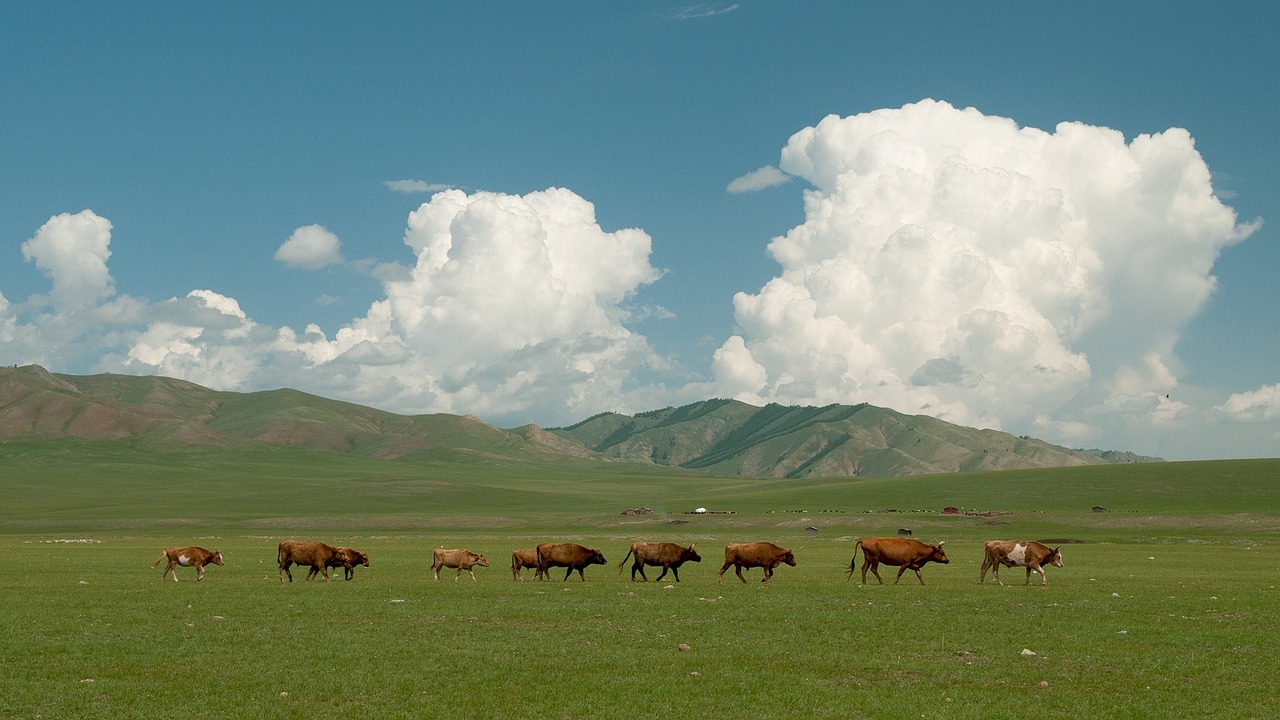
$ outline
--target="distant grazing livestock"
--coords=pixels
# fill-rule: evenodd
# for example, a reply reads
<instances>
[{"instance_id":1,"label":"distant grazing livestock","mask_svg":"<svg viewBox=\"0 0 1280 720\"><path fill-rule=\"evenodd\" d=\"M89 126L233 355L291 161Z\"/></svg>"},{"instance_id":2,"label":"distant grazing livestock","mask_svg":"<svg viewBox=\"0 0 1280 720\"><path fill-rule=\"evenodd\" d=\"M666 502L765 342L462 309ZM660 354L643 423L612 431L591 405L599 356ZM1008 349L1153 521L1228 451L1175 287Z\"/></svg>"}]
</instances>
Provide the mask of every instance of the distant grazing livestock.
<instances>
[{"instance_id":1,"label":"distant grazing livestock","mask_svg":"<svg viewBox=\"0 0 1280 720\"><path fill-rule=\"evenodd\" d=\"M948 564L949 560L942 547L945 541L935 545L930 545L914 539L894 537L871 537L861 540L856 547L847 574L850 578L855 569L857 555L859 548L863 551L864 561L861 571L863 584L865 584L868 567L882 585L883 581L878 572L878 565L901 566L894 583L896 585L902 574L908 569L913 570L922 585L926 584L919 570L928 562Z\"/></svg>"},{"instance_id":2,"label":"distant grazing livestock","mask_svg":"<svg viewBox=\"0 0 1280 720\"><path fill-rule=\"evenodd\" d=\"M585 567L595 564L605 565L607 562L603 554L598 549L591 549L575 543L541 543L535 549L537 560L537 571L545 579L549 579L548 568L553 567L566 567L565 581L574 570L578 571L581 579L585 583L585 577L583 571Z\"/></svg>"},{"instance_id":3,"label":"distant grazing livestock","mask_svg":"<svg viewBox=\"0 0 1280 720\"><path fill-rule=\"evenodd\" d=\"M537 570L538 566L537 555L535 549L518 549L513 551L511 559L511 569L514 582L517 579L523 582L522 569L527 568L535 569L535 580L539 579L542 575L541 571Z\"/></svg>"},{"instance_id":4,"label":"distant grazing livestock","mask_svg":"<svg viewBox=\"0 0 1280 720\"><path fill-rule=\"evenodd\" d=\"M354 567L362 564L365 568L370 566L368 555L362 552L346 547L335 547L337 554L327 562L327 567L331 568L344 567L344 580L351 580L354 576Z\"/></svg>"},{"instance_id":5,"label":"distant grazing livestock","mask_svg":"<svg viewBox=\"0 0 1280 720\"><path fill-rule=\"evenodd\" d=\"M661 581L668 571L672 572L676 582L679 582L678 571L679 566L687 561L700 562L701 558L692 545L684 546L668 542L657 543L638 541L631 545L627 555L618 565L620 572L629 558L634 557L634 562L631 571L631 580L635 582L637 570L646 583L648 581L644 571L644 565L659 566L663 568L662 572L656 580Z\"/></svg>"},{"instance_id":6,"label":"distant grazing livestock","mask_svg":"<svg viewBox=\"0 0 1280 720\"><path fill-rule=\"evenodd\" d=\"M460 573L464 570L468 571L472 580L476 580L473 570L474 566L489 567L489 563L484 555L475 553L466 549L436 549L433 553L433 563L432 567L435 580L440 581L439 572L442 567L456 568L455 581L460 577Z\"/></svg>"},{"instance_id":7,"label":"distant grazing livestock","mask_svg":"<svg viewBox=\"0 0 1280 720\"><path fill-rule=\"evenodd\" d=\"M310 570L305 580L310 581L317 573L321 574L325 582L329 581L328 567L344 566L345 556L340 553L338 548L320 542L285 540L279 543L278 550L279 573L282 584L286 575L292 583L291 565L310 566Z\"/></svg>"},{"instance_id":8,"label":"distant grazing livestock","mask_svg":"<svg viewBox=\"0 0 1280 720\"><path fill-rule=\"evenodd\" d=\"M725 561L719 571L718 582L722 582L724 573L729 567L733 566L737 575L742 582L747 582L742 573L742 568L763 567L764 574L763 583L767 583L771 579L774 569L784 563L792 567L797 566L793 552L769 542L753 542L751 543L730 543L725 546Z\"/></svg>"},{"instance_id":9,"label":"distant grazing livestock","mask_svg":"<svg viewBox=\"0 0 1280 720\"><path fill-rule=\"evenodd\" d=\"M999 568L1003 565L1009 567L1026 566L1026 584L1029 585L1031 572L1038 572L1042 578L1042 585L1047 585L1047 579L1043 569L1043 565L1052 565L1062 569L1064 565L1058 548L1050 548L1038 542L1030 541L990 541L985 544L985 555L980 574L980 584L984 583L988 568L992 569L996 581L1002 586L1004 585L999 576Z\"/></svg>"},{"instance_id":10,"label":"distant grazing livestock","mask_svg":"<svg viewBox=\"0 0 1280 720\"><path fill-rule=\"evenodd\" d=\"M197 582L204 578L204 568L206 564L225 565L220 551L212 552L204 548L193 546L187 547L173 547L165 548L161 555L153 564L153 568L167 558L168 562L161 579L165 580L171 570L173 574L173 579L178 582L176 567L181 566L186 567L195 565L197 572Z\"/></svg>"}]
</instances>

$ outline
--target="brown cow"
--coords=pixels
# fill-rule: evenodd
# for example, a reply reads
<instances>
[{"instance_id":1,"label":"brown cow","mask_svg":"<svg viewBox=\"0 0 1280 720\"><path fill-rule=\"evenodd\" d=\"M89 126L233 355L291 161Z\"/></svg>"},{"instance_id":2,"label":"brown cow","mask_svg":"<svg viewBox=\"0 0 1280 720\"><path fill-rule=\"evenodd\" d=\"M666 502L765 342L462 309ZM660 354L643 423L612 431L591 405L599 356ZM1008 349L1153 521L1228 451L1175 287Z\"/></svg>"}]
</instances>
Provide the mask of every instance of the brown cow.
<instances>
[{"instance_id":1,"label":"brown cow","mask_svg":"<svg viewBox=\"0 0 1280 720\"><path fill-rule=\"evenodd\" d=\"M567 567L566 574L563 580L567 580L574 570L578 571L581 579L585 583L584 568L590 565L597 564L606 565L607 561L602 553L597 549L591 549L575 543L543 543L536 546L537 569L544 579L549 579L548 568L553 567Z\"/></svg>"},{"instance_id":2,"label":"brown cow","mask_svg":"<svg viewBox=\"0 0 1280 720\"><path fill-rule=\"evenodd\" d=\"M161 555L153 564L153 568L167 558L168 562L161 579L165 580L171 570L173 574L173 579L178 582L176 566L195 566L197 570L197 582L203 579L205 565L210 563L220 566L225 565L220 551L213 552L197 546L189 546L187 547L171 547L165 548Z\"/></svg>"},{"instance_id":3,"label":"brown cow","mask_svg":"<svg viewBox=\"0 0 1280 720\"><path fill-rule=\"evenodd\" d=\"M769 542L753 542L751 543L730 543L725 546L725 561L720 570L718 582L722 582L724 573L730 566L734 566L736 574L743 583L747 582L742 573L742 568L761 567L765 571L762 582L766 583L771 579L774 569L783 563L795 568L796 564L793 552Z\"/></svg>"},{"instance_id":4,"label":"brown cow","mask_svg":"<svg viewBox=\"0 0 1280 720\"><path fill-rule=\"evenodd\" d=\"M644 571L644 565L661 566L663 570L656 580L661 581L667 572L671 570L676 582L679 582L678 571L679 566L687 561L700 562L701 558L692 545L686 547L674 543L666 542L655 543L639 541L631 545L627 555L618 566L620 572L629 557L635 556L631 572L631 578L634 583L637 571L646 582L648 581Z\"/></svg>"},{"instance_id":5,"label":"brown cow","mask_svg":"<svg viewBox=\"0 0 1280 720\"><path fill-rule=\"evenodd\" d=\"M542 573L538 568L537 554L535 549L518 549L513 551L511 561L511 566L513 581L518 579L523 583L522 569L527 568L535 569L535 580L542 578Z\"/></svg>"},{"instance_id":6,"label":"brown cow","mask_svg":"<svg viewBox=\"0 0 1280 720\"><path fill-rule=\"evenodd\" d=\"M335 547L337 554L325 564L330 568L344 567L344 580L353 580L355 566L362 565L366 568L370 566L368 555L348 547Z\"/></svg>"},{"instance_id":7,"label":"brown cow","mask_svg":"<svg viewBox=\"0 0 1280 720\"><path fill-rule=\"evenodd\" d=\"M460 577L460 573L464 570L468 571L472 580L476 580L473 570L474 566L489 567L489 563L484 555L475 553L466 549L436 549L433 553L433 563L432 567L435 580L440 581L439 572L442 567L456 568L455 581Z\"/></svg>"},{"instance_id":8,"label":"brown cow","mask_svg":"<svg viewBox=\"0 0 1280 720\"><path fill-rule=\"evenodd\" d=\"M279 572L281 583L288 574L289 582L293 581L289 566L293 564L310 566L310 570L306 578L308 582L317 574L321 574L325 582L329 581L328 567L344 565L343 557L338 549L320 542L285 540L279 543L278 550Z\"/></svg>"},{"instance_id":9,"label":"brown cow","mask_svg":"<svg viewBox=\"0 0 1280 720\"><path fill-rule=\"evenodd\" d=\"M988 541L985 545L985 555L980 574L980 584L984 583L987 570L991 568L998 584L1004 585L999 576L999 569L1002 565L1010 567L1022 566L1026 567L1026 584L1029 585L1031 572L1038 572L1042 578L1042 586L1048 583L1043 569L1043 565L1052 565L1062 569L1064 565L1058 548L1051 548L1038 542L1030 541Z\"/></svg>"},{"instance_id":10,"label":"brown cow","mask_svg":"<svg viewBox=\"0 0 1280 720\"><path fill-rule=\"evenodd\" d=\"M866 585L866 574L869 567L881 585L883 581L878 572L878 565L901 566L894 583L896 585L902 574L908 569L913 570L922 585L926 584L919 570L930 561L945 564L950 563L942 547L945 540L936 545L930 545L914 539L895 537L871 537L861 540L856 547L846 576L850 578L855 569L857 553L859 548L863 550L864 562L862 569L862 583Z\"/></svg>"}]
</instances>

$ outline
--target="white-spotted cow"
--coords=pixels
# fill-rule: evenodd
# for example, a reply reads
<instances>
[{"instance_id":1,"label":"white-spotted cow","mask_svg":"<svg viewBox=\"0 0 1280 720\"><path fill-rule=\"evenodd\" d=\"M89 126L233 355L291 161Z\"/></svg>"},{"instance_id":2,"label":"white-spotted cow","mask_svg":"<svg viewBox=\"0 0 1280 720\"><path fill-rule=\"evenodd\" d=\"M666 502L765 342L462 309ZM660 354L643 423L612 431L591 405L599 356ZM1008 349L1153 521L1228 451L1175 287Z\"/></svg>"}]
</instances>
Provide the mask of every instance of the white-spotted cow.
<instances>
[{"instance_id":1,"label":"white-spotted cow","mask_svg":"<svg viewBox=\"0 0 1280 720\"><path fill-rule=\"evenodd\" d=\"M152 568L156 567L162 561L169 560L161 579L165 580L168 574L172 571L174 581L178 582L176 567L180 566L184 567L195 566L197 571L197 582L204 578L204 567L208 564L223 566L224 562L220 551L213 552L197 546L189 546L187 547L173 547L165 548L160 557L153 563Z\"/></svg>"},{"instance_id":2,"label":"white-spotted cow","mask_svg":"<svg viewBox=\"0 0 1280 720\"><path fill-rule=\"evenodd\" d=\"M985 554L980 573L980 584L984 583L987 570L991 569L998 584L1004 585L999 576L999 570L1001 566L1013 567L1022 566L1026 568L1026 584L1029 585L1032 571L1037 572L1041 575L1043 585L1047 585L1047 580L1042 566L1052 565L1061 569L1064 565L1058 548L1051 548L1041 543L1033 541L988 541L985 545Z\"/></svg>"}]
</instances>

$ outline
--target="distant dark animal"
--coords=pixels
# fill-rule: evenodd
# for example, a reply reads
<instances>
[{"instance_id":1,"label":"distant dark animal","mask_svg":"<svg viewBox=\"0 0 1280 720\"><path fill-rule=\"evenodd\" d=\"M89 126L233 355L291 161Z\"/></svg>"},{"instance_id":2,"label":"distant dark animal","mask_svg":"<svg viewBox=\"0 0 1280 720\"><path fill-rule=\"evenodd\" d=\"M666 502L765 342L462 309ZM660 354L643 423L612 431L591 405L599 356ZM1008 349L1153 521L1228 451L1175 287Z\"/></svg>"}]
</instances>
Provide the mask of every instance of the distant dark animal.
<instances>
[{"instance_id":1,"label":"distant dark animal","mask_svg":"<svg viewBox=\"0 0 1280 720\"><path fill-rule=\"evenodd\" d=\"M220 551L212 552L201 547L193 546L187 547L171 547L165 548L161 555L153 564L153 568L167 558L168 562L161 579L165 580L168 574L172 571L174 581L178 581L176 566L195 566L197 571L197 582L204 578L204 567L208 564L223 566L224 562Z\"/></svg>"},{"instance_id":2,"label":"distant dark animal","mask_svg":"<svg viewBox=\"0 0 1280 720\"><path fill-rule=\"evenodd\" d=\"M646 583L648 581L644 571L644 565L660 566L664 569L656 581L661 581L668 571L672 572L676 582L679 582L678 569L686 561L700 562L701 558L692 545L684 546L668 542L650 542L638 541L631 545L626 557L618 565L620 572L629 558L635 557L631 572L631 580L635 582L637 570Z\"/></svg>"},{"instance_id":3,"label":"distant dark animal","mask_svg":"<svg viewBox=\"0 0 1280 720\"><path fill-rule=\"evenodd\" d=\"M864 558L862 569L862 583L866 585L866 575L868 567L882 585L883 581L878 572L878 565L900 566L894 585L898 583L902 574L908 569L913 570L922 585L926 584L919 570L928 562L950 563L942 546L945 541L935 545L930 545L914 539L894 537L871 537L861 540L856 547L847 574L850 578L855 569L858 550L862 550Z\"/></svg>"},{"instance_id":4,"label":"distant dark animal","mask_svg":"<svg viewBox=\"0 0 1280 720\"><path fill-rule=\"evenodd\" d=\"M518 549L513 551L511 559L511 568L513 581L519 580L523 583L522 569L527 568L535 569L535 580L542 578L542 573L538 568L537 554L535 549Z\"/></svg>"},{"instance_id":5,"label":"distant dark animal","mask_svg":"<svg viewBox=\"0 0 1280 720\"><path fill-rule=\"evenodd\" d=\"M565 581L575 569L579 572L580 578L585 582L583 571L585 567L595 564L604 565L608 563L600 550L588 548L576 543L542 543L535 548L537 559L537 570L545 579L549 579L548 571L549 567L567 567Z\"/></svg>"},{"instance_id":6,"label":"distant dark animal","mask_svg":"<svg viewBox=\"0 0 1280 720\"><path fill-rule=\"evenodd\" d=\"M899 528L896 534L901 537L910 537L914 533L909 529Z\"/></svg>"},{"instance_id":7,"label":"distant dark animal","mask_svg":"<svg viewBox=\"0 0 1280 720\"><path fill-rule=\"evenodd\" d=\"M344 579L350 581L354 576L354 570L355 566L360 565L367 567L370 565L368 555L362 552L346 547L335 547L337 554L327 562L327 567L332 568L343 567L344 571Z\"/></svg>"},{"instance_id":8,"label":"distant dark animal","mask_svg":"<svg viewBox=\"0 0 1280 720\"><path fill-rule=\"evenodd\" d=\"M320 542L286 540L279 542L278 551L279 573L282 584L286 575L292 583L291 565L310 566L310 570L306 578L308 582L317 574L321 575L325 582L329 581L328 567L343 566L345 557L337 548Z\"/></svg>"},{"instance_id":9,"label":"distant dark animal","mask_svg":"<svg viewBox=\"0 0 1280 720\"><path fill-rule=\"evenodd\" d=\"M433 563L432 568L435 580L440 581L439 572L442 567L456 568L455 581L459 578L462 571L466 570L473 581L477 580L472 569L476 566L489 567L489 563L484 555L475 553L466 549L436 549L433 553Z\"/></svg>"},{"instance_id":10,"label":"distant dark animal","mask_svg":"<svg viewBox=\"0 0 1280 720\"><path fill-rule=\"evenodd\" d=\"M722 582L724 572L731 566L735 567L735 571L740 580L745 583L746 579L742 574L742 568L762 567L764 572L763 584L771 579L774 569L784 563L792 567L797 566L793 552L769 542L753 542L751 543L730 543L725 546L725 561L718 573L718 582Z\"/></svg>"},{"instance_id":11,"label":"distant dark animal","mask_svg":"<svg viewBox=\"0 0 1280 720\"><path fill-rule=\"evenodd\" d=\"M999 569L1002 565L1009 567L1024 566L1026 570L1026 584L1029 585L1032 571L1037 572L1042 576L1042 585L1047 585L1047 580L1042 566L1052 565L1061 569L1064 565L1059 548L1051 548L1038 542L1030 541L990 541L985 544L985 554L980 573L980 584L984 583L988 568L992 569L994 577L1000 585L1004 585L999 576Z\"/></svg>"}]
</instances>

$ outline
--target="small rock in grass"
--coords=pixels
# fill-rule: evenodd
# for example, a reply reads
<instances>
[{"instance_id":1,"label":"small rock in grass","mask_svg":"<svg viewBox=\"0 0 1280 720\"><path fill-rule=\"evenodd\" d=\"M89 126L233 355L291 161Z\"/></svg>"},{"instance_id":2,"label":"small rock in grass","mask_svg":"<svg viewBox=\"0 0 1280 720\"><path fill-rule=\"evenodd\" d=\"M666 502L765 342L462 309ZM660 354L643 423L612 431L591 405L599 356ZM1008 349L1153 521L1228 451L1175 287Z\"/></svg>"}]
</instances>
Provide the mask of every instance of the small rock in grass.
<instances>
[{"instance_id":1,"label":"small rock in grass","mask_svg":"<svg viewBox=\"0 0 1280 720\"><path fill-rule=\"evenodd\" d=\"M1039 688L1046 689L1050 687L1050 683L1046 680L1042 680L1039 684Z\"/></svg>"},{"instance_id":2,"label":"small rock in grass","mask_svg":"<svg viewBox=\"0 0 1280 720\"><path fill-rule=\"evenodd\" d=\"M678 650L682 652L689 651L691 648L689 644L685 643L679 643L677 646Z\"/></svg>"},{"instance_id":3,"label":"small rock in grass","mask_svg":"<svg viewBox=\"0 0 1280 720\"><path fill-rule=\"evenodd\" d=\"M1025 657L1035 656L1037 653L1029 649L1025 648L1021 651L1021 655Z\"/></svg>"}]
</instances>

